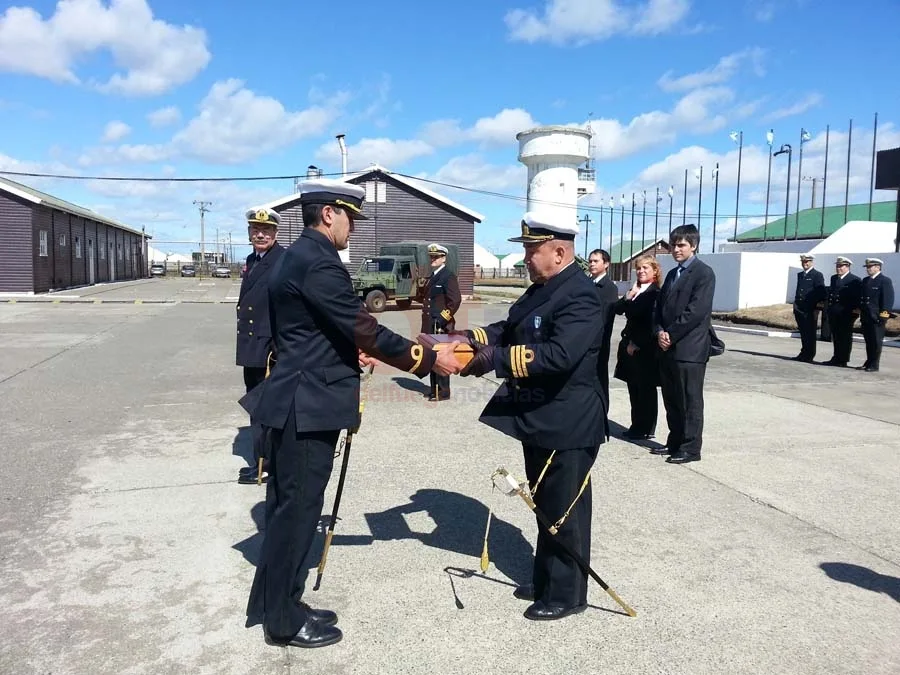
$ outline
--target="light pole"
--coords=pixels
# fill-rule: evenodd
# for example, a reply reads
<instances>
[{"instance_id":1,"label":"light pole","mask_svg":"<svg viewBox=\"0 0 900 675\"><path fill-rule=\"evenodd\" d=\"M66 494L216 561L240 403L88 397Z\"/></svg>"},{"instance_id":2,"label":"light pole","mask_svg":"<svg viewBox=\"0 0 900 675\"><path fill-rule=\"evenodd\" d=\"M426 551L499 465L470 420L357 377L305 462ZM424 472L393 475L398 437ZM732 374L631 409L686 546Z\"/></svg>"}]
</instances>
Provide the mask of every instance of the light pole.
<instances>
[{"instance_id":1,"label":"light pole","mask_svg":"<svg viewBox=\"0 0 900 675\"><path fill-rule=\"evenodd\" d=\"M684 185L683 206L683 216L682 225L686 224L686 206L688 183L688 169L685 169Z\"/></svg>"},{"instance_id":2,"label":"light pole","mask_svg":"<svg viewBox=\"0 0 900 675\"><path fill-rule=\"evenodd\" d=\"M773 154L776 156L783 154L788 154L788 165L787 180L785 204L785 212L783 236L783 240L787 241L787 227L790 192L792 146L789 144L782 144L780 150Z\"/></svg>"},{"instance_id":3,"label":"light pole","mask_svg":"<svg viewBox=\"0 0 900 675\"><path fill-rule=\"evenodd\" d=\"M771 177L772 155L772 148L774 140L774 130L770 129L766 134L766 138L769 149L768 171L765 212L764 221L764 230L763 241L767 241L767 231L770 193Z\"/></svg>"},{"instance_id":4,"label":"light pole","mask_svg":"<svg viewBox=\"0 0 900 675\"><path fill-rule=\"evenodd\" d=\"M646 234L645 230L646 216L646 191L645 188L642 192L643 201L642 214L642 235L641 246L643 249Z\"/></svg>"},{"instance_id":5,"label":"light pole","mask_svg":"<svg viewBox=\"0 0 900 675\"><path fill-rule=\"evenodd\" d=\"M654 247L658 239L658 214L659 203L661 199L659 192L659 186L656 189L656 204L655 208L654 229Z\"/></svg>"},{"instance_id":6,"label":"light pole","mask_svg":"<svg viewBox=\"0 0 900 675\"><path fill-rule=\"evenodd\" d=\"M735 208L734 235L735 241L737 237L739 210L740 185L741 171L743 135L742 131L738 132L734 131L730 135L731 140L739 144L739 150L737 174L736 205Z\"/></svg>"},{"instance_id":7,"label":"light pole","mask_svg":"<svg viewBox=\"0 0 900 675\"><path fill-rule=\"evenodd\" d=\"M798 173L796 205L795 222L795 234L794 239L796 240L798 236L800 203L801 181L802 171L803 149L805 142L809 141L811 136L805 128L801 128Z\"/></svg>"},{"instance_id":8,"label":"light pole","mask_svg":"<svg viewBox=\"0 0 900 675\"><path fill-rule=\"evenodd\" d=\"M699 180L698 201L698 214L696 226L697 224L698 234L701 229L702 199L703 172L703 168L701 164L696 176Z\"/></svg>"},{"instance_id":9,"label":"light pole","mask_svg":"<svg viewBox=\"0 0 900 675\"><path fill-rule=\"evenodd\" d=\"M204 215L209 210L207 207L212 205L212 201L206 201L194 200L193 204L198 206L200 213L200 253L201 257L200 264L200 278L202 278L203 265L205 261L205 236L204 232L205 222Z\"/></svg>"},{"instance_id":10,"label":"light pole","mask_svg":"<svg viewBox=\"0 0 900 675\"><path fill-rule=\"evenodd\" d=\"M610 219L609 238L608 253L611 253L613 244L614 220L614 199L611 195L608 202L610 210Z\"/></svg>"},{"instance_id":11,"label":"light pole","mask_svg":"<svg viewBox=\"0 0 900 675\"><path fill-rule=\"evenodd\" d=\"M669 232L671 233L672 229L673 209L674 187L672 184L668 190L668 194L670 202L669 213Z\"/></svg>"},{"instance_id":12,"label":"light pole","mask_svg":"<svg viewBox=\"0 0 900 675\"><path fill-rule=\"evenodd\" d=\"M634 249L634 221L635 213L634 215L635 203L635 194L633 191L632 195L631 206L631 223L630 246L630 256L629 261L633 257Z\"/></svg>"}]
</instances>

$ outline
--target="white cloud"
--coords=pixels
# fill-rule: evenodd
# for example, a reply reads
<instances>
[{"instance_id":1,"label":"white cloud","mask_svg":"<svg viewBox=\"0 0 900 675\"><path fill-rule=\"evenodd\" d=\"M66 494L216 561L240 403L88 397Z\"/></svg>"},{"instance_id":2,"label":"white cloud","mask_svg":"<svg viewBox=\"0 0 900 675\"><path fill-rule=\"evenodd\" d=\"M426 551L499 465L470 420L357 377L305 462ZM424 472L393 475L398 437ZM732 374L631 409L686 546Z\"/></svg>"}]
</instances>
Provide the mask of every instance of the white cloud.
<instances>
[{"instance_id":1,"label":"white cloud","mask_svg":"<svg viewBox=\"0 0 900 675\"><path fill-rule=\"evenodd\" d=\"M421 173L420 177L452 185L499 192L510 192L520 193L525 190L527 178L527 168L521 164L498 166L485 161L480 154L474 153L453 158L433 173Z\"/></svg>"},{"instance_id":2,"label":"white cloud","mask_svg":"<svg viewBox=\"0 0 900 675\"><path fill-rule=\"evenodd\" d=\"M820 93L812 93L807 95L799 101L791 105L777 109L763 117L764 121L774 121L801 114L819 105L825 99Z\"/></svg>"},{"instance_id":3,"label":"white cloud","mask_svg":"<svg viewBox=\"0 0 900 675\"><path fill-rule=\"evenodd\" d=\"M365 138L347 147L348 170L355 171L364 169L372 164L379 164L391 170L401 170L404 164L414 159L432 154L435 150L432 146L424 141L416 139L406 139L394 140L387 138ZM339 166L341 158L340 151L337 141L332 141L319 147L315 154L316 160Z\"/></svg>"},{"instance_id":4,"label":"white cloud","mask_svg":"<svg viewBox=\"0 0 900 675\"><path fill-rule=\"evenodd\" d=\"M116 120L109 122L106 126L102 138L102 142L115 142L119 141L128 135L131 131L131 127L122 121Z\"/></svg>"},{"instance_id":5,"label":"white cloud","mask_svg":"<svg viewBox=\"0 0 900 675\"><path fill-rule=\"evenodd\" d=\"M420 131L418 136L435 147L443 147L468 142L477 142L486 147L498 147L514 143L516 134L539 125L526 110L519 108L504 109L492 117L481 117L471 127L463 128L458 120L448 119L438 120L425 124Z\"/></svg>"},{"instance_id":6,"label":"white cloud","mask_svg":"<svg viewBox=\"0 0 900 675\"><path fill-rule=\"evenodd\" d=\"M603 40L617 34L654 35L669 31L681 22L690 11L690 0L652 0L630 5L620 0L547 0L541 17L534 10L514 9L506 14L505 21L512 39L528 42L548 41L560 45L580 45L597 40Z\"/></svg>"},{"instance_id":7,"label":"white cloud","mask_svg":"<svg viewBox=\"0 0 900 675\"><path fill-rule=\"evenodd\" d=\"M152 127L161 127L176 124L180 121L181 117L180 110L175 106L169 106L152 111L147 114L147 119Z\"/></svg>"},{"instance_id":8,"label":"white cloud","mask_svg":"<svg viewBox=\"0 0 900 675\"><path fill-rule=\"evenodd\" d=\"M749 61L757 75L763 76L762 61L765 51L760 48L749 48L723 57L713 66L700 71L676 77L671 70L660 77L657 83L665 92L682 92L725 83L734 77L744 63Z\"/></svg>"},{"instance_id":9,"label":"white cloud","mask_svg":"<svg viewBox=\"0 0 900 675\"><path fill-rule=\"evenodd\" d=\"M340 93L332 97L328 105L310 107L300 111L287 111L277 99L257 94L243 86L243 82L235 78L215 83L199 105L199 113L167 143L94 148L84 152L78 162L84 166L123 163L150 163L185 158L217 164L239 164L287 147L301 139L320 134L338 114L347 97Z\"/></svg>"},{"instance_id":10,"label":"white cloud","mask_svg":"<svg viewBox=\"0 0 900 675\"><path fill-rule=\"evenodd\" d=\"M51 18L45 19L35 10L27 7L10 7L0 18L0 70L38 76L58 82L81 83L74 66L85 56L104 49L111 54L113 62L122 71L113 73L107 81L93 84L100 91L130 95L158 95L190 80L206 66L210 60L205 31L191 26L178 27L155 18L146 0L111 0L109 7L99 0L59 0Z\"/></svg>"}]
</instances>

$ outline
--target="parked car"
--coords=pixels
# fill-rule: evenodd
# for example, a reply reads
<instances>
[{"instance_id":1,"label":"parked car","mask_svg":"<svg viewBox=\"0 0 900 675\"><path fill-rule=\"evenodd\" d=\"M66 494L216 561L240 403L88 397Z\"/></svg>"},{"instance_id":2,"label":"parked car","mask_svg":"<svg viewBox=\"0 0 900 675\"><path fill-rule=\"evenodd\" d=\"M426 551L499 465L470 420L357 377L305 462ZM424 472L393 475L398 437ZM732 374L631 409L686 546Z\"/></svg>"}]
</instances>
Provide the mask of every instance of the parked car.
<instances>
[{"instance_id":1,"label":"parked car","mask_svg":"<svg viewBox=\"0 0 900 675\"><path fill-rule=\"evenodd\" d=\"M213 277L226 278L230 278L231 274L231 270L229 266L225 265L217 265L213 270L212 275Z\"/></svg>"},{"instance_id":2,"label":"parked car","mask_svg":"<svg viewBox=\"0 0 900 675\"><path fill-rule=\"evenodd\" d=\"M161 264L152 264L150 268L150 275L153 277L165 276L166 272L165 265Z\"/></svg>"},{"instance_id":3,"label":"parked car","mask_svg":"<svg viewBox=\"0 0 900 675\"><path fill-rule=\"evenodd\" d=\"M196 277L196 269L194 265L185 265L181 267L181 277Z\"/></svg>"}]
</instances>

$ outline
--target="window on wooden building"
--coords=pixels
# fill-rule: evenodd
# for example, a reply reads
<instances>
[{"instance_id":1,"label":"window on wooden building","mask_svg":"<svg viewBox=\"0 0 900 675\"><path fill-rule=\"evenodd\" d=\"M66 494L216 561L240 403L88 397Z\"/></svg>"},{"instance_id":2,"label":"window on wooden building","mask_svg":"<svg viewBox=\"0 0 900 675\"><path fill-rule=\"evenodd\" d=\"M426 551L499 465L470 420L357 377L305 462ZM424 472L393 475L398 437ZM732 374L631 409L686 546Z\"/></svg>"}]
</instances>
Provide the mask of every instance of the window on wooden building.
<instances>
[{"instance_id":1,"label":"window on wooden building","mask_svg":"<svg viewBox=\"0 0 900 675\"><path fill-rule=\"evenodd\" d=\"M66 238L66 233L61 233L58 240L59 245L61 248L66 247L67 243Z\"/></svg>"},{"instance_id":2,"label":"window on wooden building","mask_svg":"<svg viewBox=\"0 0 900 675\"><path fill-rule=\"evenodd\" d=\"M39 257L48 257L48 231L44 230L39 230Z\"/></svg>"},{"instance_id":3,"label":"window on wooden building","mask_svg":"<svg viewBox=\"0 0 900 675\"><path fill-rule=\"evenodd\" d=\"M75 258L82 258L82 251L80 238L75 235L74 240Z\"/></svg>"}]
</instances>

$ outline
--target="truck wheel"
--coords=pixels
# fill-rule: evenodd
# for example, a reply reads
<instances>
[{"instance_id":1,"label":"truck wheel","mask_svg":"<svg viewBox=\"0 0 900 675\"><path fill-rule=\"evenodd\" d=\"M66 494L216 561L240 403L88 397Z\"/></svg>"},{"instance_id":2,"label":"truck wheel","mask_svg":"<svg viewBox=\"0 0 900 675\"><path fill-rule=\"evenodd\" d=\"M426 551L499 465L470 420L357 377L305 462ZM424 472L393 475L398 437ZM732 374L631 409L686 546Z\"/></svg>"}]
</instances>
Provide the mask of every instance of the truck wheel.
<instances>
[{"instance_id":1,"label":"truck wheel","mask_svg":"<svg viewBox=\"0 0 900 675\"><path fill-rule=\"evenodd\" d=\"M395 301L399 310L406 310L411 307L412 299L399 299Z\"/></svg>"},{"instance_id":2,"label":"truck wheel","mask_svg":"<svg viewBox=\"0 0 900 675\"><path fill-rule=\"evenodd\" d=\"M375 313L381 312L384 310L386 303L386 295L381 291L376 289L371 291L366 295L365 304L369 311Z\"/></svg>"}]
</instances>

